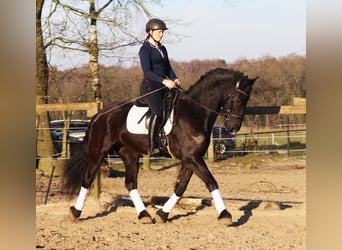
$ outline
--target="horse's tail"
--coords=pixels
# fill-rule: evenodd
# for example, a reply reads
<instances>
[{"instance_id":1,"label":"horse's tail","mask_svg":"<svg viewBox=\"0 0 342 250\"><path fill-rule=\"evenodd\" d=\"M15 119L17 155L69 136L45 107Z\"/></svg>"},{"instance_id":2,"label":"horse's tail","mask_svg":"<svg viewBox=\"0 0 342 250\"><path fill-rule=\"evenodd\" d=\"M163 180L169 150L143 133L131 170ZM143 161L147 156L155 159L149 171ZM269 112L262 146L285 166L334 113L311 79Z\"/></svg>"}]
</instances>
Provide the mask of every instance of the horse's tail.
<instances>
[{"instance_id":1,"label":"horse's tail","mask_svg":"<svg viewBox=\"0 0 342 250\"><path fill-rule=\"evenodd\" d=\"M84 174L86 170L88 162L89 157L88 150L88 141L85 137L84 140L76 146L75 150L72 155L72 158L68 162L64 168L62 173L61 184L61 191L66 194L69 199L73 198L74 196L81 186Z\"/></svg>"}]
</instances>

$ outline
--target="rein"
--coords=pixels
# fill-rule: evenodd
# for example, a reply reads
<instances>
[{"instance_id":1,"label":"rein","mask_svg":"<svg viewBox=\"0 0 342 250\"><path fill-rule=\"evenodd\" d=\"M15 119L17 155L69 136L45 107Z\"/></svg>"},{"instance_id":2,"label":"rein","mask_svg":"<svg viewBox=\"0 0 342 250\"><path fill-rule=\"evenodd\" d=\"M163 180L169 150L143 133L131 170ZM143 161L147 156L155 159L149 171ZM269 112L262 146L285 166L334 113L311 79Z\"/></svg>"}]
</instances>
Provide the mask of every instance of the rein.
<instances>
[{"instance_id":1,"label":"rein","mask_svg":"<svg viewBox=\"0 0 342 250\"><path fill-rule=\"evenodd\" d=\"M213 109L209 108L198 102L190 98L186 95L184 94L185 90L179 85L176 86L178 87L176 87L184 97L206 110L217 115L222 116L223 116L225 120L229 120L230 118L231 117L241 119L243 119L243 117L232 113L229 107L226 111L227 112L219 112ZM159 88L146 94L132 99L111 108L97 115L94 119L94 121L98 120L99 117L110 112L123 106L127 104L143 98L154 93L166 88L165 86L160 88ZM225 101L229 99L238 92L242 94L247 97L249 97L249 95L243 91L239 89L238 88L240 83L240 79L236 85L236 87L234 91L229 95ZM230 107L234 104L231 102Z\"/></svg>"},{"instance_id":2,"label":"rein","mask_svg":"<svg viewBox=\"0 0 342 250\"><path fill-rule=\"evenodd\" d=\"M217 115L222 116L223 116L225 120L229 120L230 118L231 117L243 120L243 116L240 116L232 113L230 109L232 107L233 103L233 98L231 97L234 96L235 96L238 91L240 93L247 97L249 97L249 95L245 92L239 89L238 88L240 84L240 80L239 80L236 85L236 87L234 91L225 99L225 101L231 98L232 98L231 101L232 100L229 107L226 111L227 112L219 112L210 108L209 108L198 102L190 98L184 94L185 90L180 86L178 85L177 87L178 89L183 95L185 97L189 100L206 110Z\"/></svg>"},{"instance_id":3,"label":"rein","mask_svg":"<svg viewBox=\"0 0 342 250\"><path fill-rule=\"evenodd\" d=\"M125 102L120 104L120 105L115 106L107 110L102 113L98 114L94 120L93 120L94 122L101 116L108 113L125 105L135 101L139 99L141 99L145 97L161 90L167 87L164 87L166 86L159 88L144 95L140 96L136 98L131 99Z\"/></svg>"},{"instance_id":4,"label":"rein","mask_svg":"<svg viewBox=\"0 0 342 250\"><path fill-rule=\"evenodd\" d=\"M180 86L178 84L177 88L180 92L185 97L189 100L198 105L204 109L212 113L214 113L218 115L224 115L221 112L217 112L217 111L207 107L200 103L192 99L183 93L186 91Z\"/></svg>"}]
</instances>

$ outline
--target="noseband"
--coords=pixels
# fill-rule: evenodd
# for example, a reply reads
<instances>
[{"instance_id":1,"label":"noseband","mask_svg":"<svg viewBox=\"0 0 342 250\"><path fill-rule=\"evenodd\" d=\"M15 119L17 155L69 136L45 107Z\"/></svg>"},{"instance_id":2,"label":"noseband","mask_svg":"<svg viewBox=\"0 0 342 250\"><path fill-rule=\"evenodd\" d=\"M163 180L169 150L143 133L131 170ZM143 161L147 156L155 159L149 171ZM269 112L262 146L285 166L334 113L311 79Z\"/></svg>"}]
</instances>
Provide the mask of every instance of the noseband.
<instances>
[{"instance_id":1,"label":"noseband","mask_svg":"<svg viewBox=\"0 0 342 250\"><path fill-rule=\"evenodd\" d=\"M232 118L240 119L242 122L243 118L243 114L242 116L238 115L232 113L232 109L235 101L235 97L239 99L242 104L243 102L241 101L248 101L249 97L249 95L245 92L239 89L240 81L241 80L239 80L236 85L236 87L234 91L227 99L230 99L230 102L228 108L224 113L223 111L224 120L228 121L231 117ZM244 99L243 100L238 96L243 96Z\"/></svg>"}]
</instances>

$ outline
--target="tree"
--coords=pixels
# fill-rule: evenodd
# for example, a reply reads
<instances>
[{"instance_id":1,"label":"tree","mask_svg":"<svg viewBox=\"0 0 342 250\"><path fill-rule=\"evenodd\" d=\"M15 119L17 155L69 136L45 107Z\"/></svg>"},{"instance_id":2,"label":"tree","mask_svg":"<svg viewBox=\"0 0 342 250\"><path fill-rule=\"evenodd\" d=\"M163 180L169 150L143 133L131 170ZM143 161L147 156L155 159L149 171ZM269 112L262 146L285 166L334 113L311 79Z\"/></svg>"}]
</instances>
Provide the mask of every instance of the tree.
<instances>
[{"instance_id":1,"label":"tree","mask_svg":"<svg viewBox=\"0 0 342 250\"><path fill-rule=\"evenodd\" d=\"M45 51L45 47L43 41L43 35L41 21L42 11L44 4L44 0L37 0L36 3L36 104L43 104L47 103L47 94L48 86L49 70ZM37 158L51 157L54 152L53 140L52 142L51 134L49 130L43 129L49 127L49 117L47 112L42 112L44 113L37 114L36 118L37 136Z\"/></svg>"},{"instance_id":2,"label":"tree","mask_svg":"<svg viewBox=\"0 0 342 250\"><path fill-rule=\"evenodd\" d=\"M89 52L90 58L89 62L90 72L90 76L92 83L91 85L94 96L95 101L100 101L101 97L102 97L101 92L101 87L99 75L98 56L99 50L97 40L97 28L96 24L97 22L97 18L101 12L102 11L96 11L95 7L95 3L94 0L89 0L90 6L90 10L89 10L91 22L90 20L90 39ZM110 1L106 3L108 4L112 1Z\"/></svg>"},{"instance_id":3,"label":"tree","mask_svg":"<svg viewBox=\"0 0 342 250\"><path fill-rule=\"evenodd\" d=\"M141 43L141 29L137 30L136 23L152 16L142 0L127 0L117 1L109 0L97 1L93 0L79 1L70 1L53 0L50 4L49 11L46 15L46 21L49 26L46 32L46 43L52 46L49 51L50 58L56 62L56 57L63 54L66 55L69 51L71 56L88 54L89 78L90 78L92 95L91 100L100 101L102 97L99 70L99 60L106 58L115 58L118 62L122 60L121 54L127 47L136 45ZM152 1L149 3L158 3L161 1Z\"/></svg>"}]
</instances>

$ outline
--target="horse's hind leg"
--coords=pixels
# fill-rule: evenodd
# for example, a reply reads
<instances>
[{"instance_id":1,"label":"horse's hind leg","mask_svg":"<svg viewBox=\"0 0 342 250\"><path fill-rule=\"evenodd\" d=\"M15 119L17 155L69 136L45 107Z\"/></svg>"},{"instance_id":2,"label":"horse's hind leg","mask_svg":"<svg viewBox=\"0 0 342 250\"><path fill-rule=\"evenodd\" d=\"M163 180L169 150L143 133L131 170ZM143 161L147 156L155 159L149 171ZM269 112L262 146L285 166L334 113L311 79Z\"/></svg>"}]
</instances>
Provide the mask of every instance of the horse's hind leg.
<instances>
[{"instance_id":1,"label":"horse's hind leg","mask_svg":"<svg viewBox=\"0 0 342 250\"><path fill-rule=\"evenodd\" d=\"M101 164L105 156L108 152L111 147L112 143L111 139L106 133L105 135L106 129L101 129L95 127L93 130L98 129L96 130L101 132L97 133L96 132L96 136L90 136L88 140L88 149L89 147L88 156L88 162L84 171L80 191L75 206L70 208L71 213L73 217L77 219L80 215L84 206L84 205L88 191ZM101 125L100 123L97 127Z\"/></svg>"},{"instance_id":2,"label":"horse's hind leg","mask_svg":"<svg viewBox=\"0 0 342 250\"><path fill-rule=\"evenodd\" d=\"M168 200L163 206L163 208L158 210L157 213L157 220L165 223L168 219L168 215L184 193L187 187L193 173L193 171L188 168L186 168L183 163L182 166L179 172L176 184L175 185L174 193L172 195Z\"/></svg>"},{"instance_id":3,"label":"horse's hind leg","mask_svg":"<svg viewBox=\"0 0 342 250\"><path fill-rule=\"evenodd\" d=\"M131 151L129 149L122 147L120 150L120 156L124 163L126 171L125 174L125 185L129 193L134 205L137 212L139 221L142 223L146 224L155 223L151 216L147 211L145 206L138 191L137 184L137 180L139 168L139 154Z\"/></svg>"},{"instance_id":4,"label":"horse's hind leg","mask_svg":"<svg viewBox=\"0 0 342 250\"><path fill-rule=\"evenodd\" d=\"M90 157L90 160L88 164L87 169L84 174L82 183L78 197L76 201L75 206L70 207L70 211L72 216L72 219L76 219L79 218L83 209L84 205L88 192L89 189L92 183L97 171L99 168L104 156L103 154L98 155L96 154L92 154L93 158L92 160Z\"/></svg>"}]
</instances>

